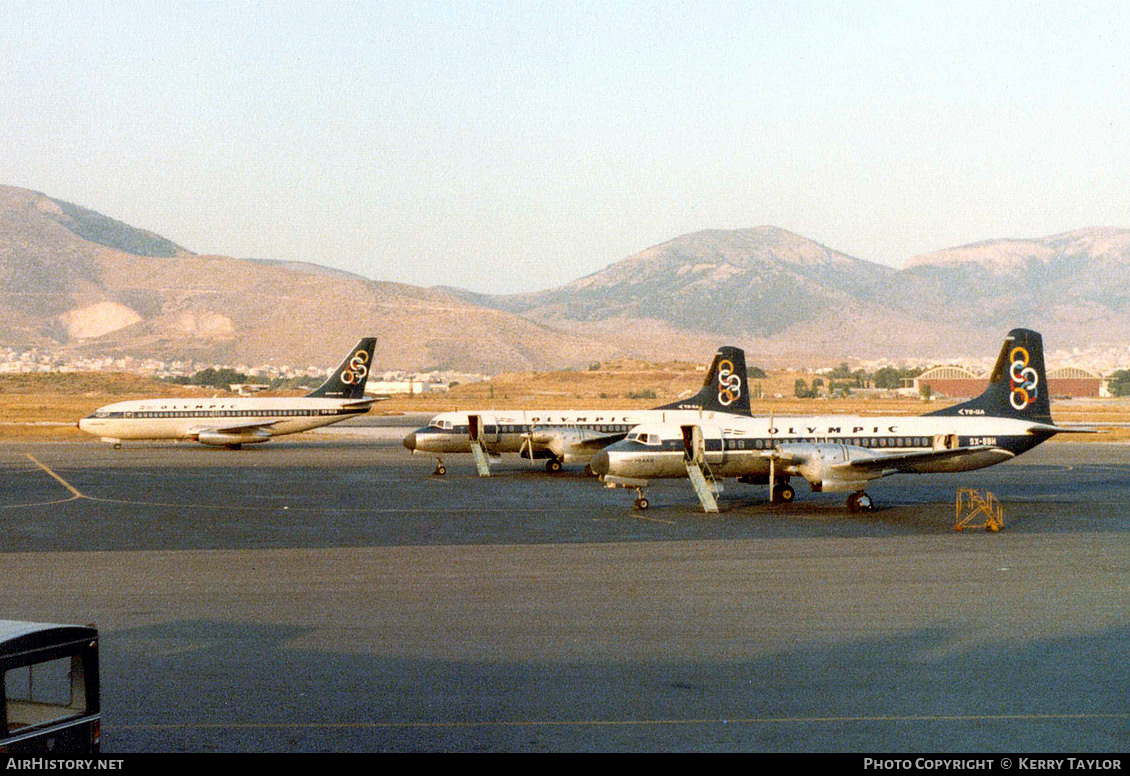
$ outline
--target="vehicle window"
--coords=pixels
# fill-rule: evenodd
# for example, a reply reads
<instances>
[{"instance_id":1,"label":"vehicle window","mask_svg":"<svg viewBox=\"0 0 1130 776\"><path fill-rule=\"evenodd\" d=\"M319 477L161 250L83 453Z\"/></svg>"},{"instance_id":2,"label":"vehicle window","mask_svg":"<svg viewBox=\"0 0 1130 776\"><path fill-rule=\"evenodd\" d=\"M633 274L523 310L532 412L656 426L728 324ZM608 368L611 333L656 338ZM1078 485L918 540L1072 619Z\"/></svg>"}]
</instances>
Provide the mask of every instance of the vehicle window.
<instances>
[{"instance_id":1,"label":"vehicle window","mask_svg":"<svg viewBox=\"0 0 1130 776\"><path fill-rule=\"evenodd\" d=\"M82 714L86 711L85 684L82 656L76 655L12 669L4 673L4 685L8 734L14 733L24 728L35 727Z\"/></svg>"}]
</instances>

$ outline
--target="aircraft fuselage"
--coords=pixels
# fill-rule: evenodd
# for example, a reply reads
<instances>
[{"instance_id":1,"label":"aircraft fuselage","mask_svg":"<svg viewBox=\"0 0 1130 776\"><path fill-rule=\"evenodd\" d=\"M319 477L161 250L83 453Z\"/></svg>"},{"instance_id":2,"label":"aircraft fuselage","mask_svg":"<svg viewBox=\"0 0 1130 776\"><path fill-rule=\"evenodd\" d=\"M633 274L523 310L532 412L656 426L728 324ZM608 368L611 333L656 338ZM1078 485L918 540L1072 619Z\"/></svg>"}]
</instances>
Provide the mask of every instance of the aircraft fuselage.
<instances>
[{"instance_id":1,"label":"aircraft fuselage","mask_svg":"<svg viewBox=\"0 0 1130 776\"><path fill-rule=\"evenodd\" d=\"M711 423L730 414L696 409L643 410L491 411L446 412L435 416L428 425L417 429L405 438L404 445L414 452L433 454L471 453L471 418L478 418L478 437L490 454L522 453L532 445L535 457L548 457L554 455L549 451L550 437L566 433L575 439L605 440L609 444L623 438L634 427L647 422ZM575 447L561 458L570 461L587 461L595 449L582 451Z\"/></svg>"},{"instance_id":2,"label":"aircraft fuselage","mask_svg":"<svg viewBox=\"0 0 1130 776\"><path fill-rule=\"evenodd\" d=\"M267 429L255 439L246 438L242 442L263 441L273 436L300 432L328 425L369 411L371 403L363 401L301 397L283 398L148 399L120 402L105 406L79 421L79 428L84 432L110 440L196 439L200 434L227 424L256 423ZM236 430L229 435L235 437L240 435Z\"/></svg>"},{"instance_id":3,"label":"aircraft fuselage","mask_svg":"<svg viewBox=\"0 0 1130 776\"><path fill-rule=\"evenodd\" d=\"M845 460L849 454L876 456L964 448L986 448L970 455L934 461L916 466L914 472L962 472L992 465L1022 454L1054 434L1029 421L995 417L925 416L846 416L751 418L731 416L712 428L709 424L702 425L704 456L715 477L768 477L770 462L767 452L783 444L818 444L833 457L839 445ZM686 476L684 439L677 425L671 423L635 428L628 438L608 447L593 459L592 468L597 474L642 480Z\"/></svg>"}]
</instances>

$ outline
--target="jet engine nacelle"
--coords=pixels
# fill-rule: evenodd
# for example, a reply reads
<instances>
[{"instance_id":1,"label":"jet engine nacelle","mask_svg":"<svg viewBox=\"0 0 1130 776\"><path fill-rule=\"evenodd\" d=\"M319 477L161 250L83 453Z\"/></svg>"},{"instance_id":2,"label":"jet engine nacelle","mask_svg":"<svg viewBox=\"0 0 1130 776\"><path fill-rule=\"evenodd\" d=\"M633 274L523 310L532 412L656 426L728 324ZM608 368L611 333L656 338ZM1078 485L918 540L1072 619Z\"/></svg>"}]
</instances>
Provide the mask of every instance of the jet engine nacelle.
<instances>
[{"instance_id":1,"label":"jet engine nacelle","mask_svg":"<svg viewBox=\"0 0 1130 776\"><path fill-rule=\"evenodd\" d=\"M238 433L202 432L196 437L197 441L203 444L214 446L224 446L240 444L250 444L266 442L271 439L271 435L261 430L253 430Z\"/></svg>"},{"instance_id":2,"label":"jet engine nacelle","mask_svg":"<svg viewBox=\"0 0 1130 776\"><path fill-rule=\"evenodd\" d=\"M866 448L834 443L787 443L776 446L777 454L789 471L801 475L809 484L814 492L851 492L863 490L869 481L882 475L882 470L858 471L850 467L851 461L871 460L882 456Z\"/></svg>"}]
</instances>

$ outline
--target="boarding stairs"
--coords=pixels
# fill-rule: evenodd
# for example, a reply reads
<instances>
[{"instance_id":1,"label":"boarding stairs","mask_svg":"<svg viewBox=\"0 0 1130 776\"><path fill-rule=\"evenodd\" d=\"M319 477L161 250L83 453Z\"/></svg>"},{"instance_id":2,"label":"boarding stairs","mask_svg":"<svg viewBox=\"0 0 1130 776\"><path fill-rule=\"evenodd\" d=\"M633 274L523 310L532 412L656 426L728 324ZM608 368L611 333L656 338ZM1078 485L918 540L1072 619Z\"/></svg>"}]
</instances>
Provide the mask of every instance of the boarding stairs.
<instances>
[{"instance_id":1,"label":"boarding stairs","mask_svg":"<svg viewBox=\"0 0 1130 776\"><path fill-rule=\"evenodd\" d=\"M714 477L706 457L703 435L700 426L684 426L684 461L689 479L706 513L719 513L716 496L723 491L722 484Z\"/></svg>"}]
</instances>

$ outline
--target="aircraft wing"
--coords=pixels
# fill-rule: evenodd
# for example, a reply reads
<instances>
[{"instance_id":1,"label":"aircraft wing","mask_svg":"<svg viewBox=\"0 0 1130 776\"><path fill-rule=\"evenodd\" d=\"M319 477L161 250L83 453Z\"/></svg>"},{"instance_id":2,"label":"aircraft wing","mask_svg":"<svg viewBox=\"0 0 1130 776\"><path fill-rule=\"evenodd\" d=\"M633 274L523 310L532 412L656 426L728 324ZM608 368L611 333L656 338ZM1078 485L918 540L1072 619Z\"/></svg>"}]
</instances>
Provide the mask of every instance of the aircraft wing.
<instances>
[{"instance_id":1,"label":"aircraft wing","mask_svg":"<svg viewBox=\"0 0 1130 776\"><path fill-rule=\"evenodd\" d=\"M995 457L998 461L1013 457L1013 453L1000 447L989 445L974 445L952 449L934 450L922 452L898 452L886 451L875 453L873 457L852 458L845 463L835 464L832 468L842 471L869 472L915 472L936 471L948 462L966 459L985 459ZM1028 434L1086 433L1100 433L1097 429L1085 427L1066 427L1034 422L1028 429Z\"/></svg>"},{"instance_id":2,"label":"aircraft wing","mask_svg":"<svg viewBox=\"0 0 1130 776\"><path fill-rule=\"evenodd\" d=\"M578 427L533 427L529 434L530 444L534 447L548 450L561 460L590 457L612 443L622 440L627 434L623 432L615 433L596 432Z\"/></svg>"},{"instance_id":3,"label":"aircraft wing","mask_svg":"<svg viewBox=\"0 0 1130 776\"><path fill-rule=\"evenodd\" d=\"M285 418L252 418L244 420L233 419L229 422L220 424L202 424L189 430L191 434L210 433L230 434L253 431L257 429L268 430ZM376 402L390 397L373 396L369 395L362 399L343 402L340 406L341 409L354 409L367 408Z\"/></svg>"},{"instance_id":4,"label":"aircraft wing","mask_svg":"<svg viewBox=\"0 0 1130 776\"><path fill-rule=\"evenodd\" d=\"M807 443L791 444L787 443L763 454L794 473L804 473L806 468L817 467L804 476L817 476L824 481L863 481L902 472L928 473L959 470L975 460L977 467L996 463L1015 456L1011 451L991 445L979 445L948 449L921 451L877 451L873 449L834 445L829 447ZM846 458L841 451L846 449Z\"/></svg>"},{"instance_id":5,"label":"aircraft wing","mask_svg":"<svg viewBox=\"0 0 1130 776\"><path fill-rule=\"evenodd\" d=\"M964 458L978 458L993 451L1012 457L1012 453L990 445L975 445L952 449L910 452L894 452L878 453L872 457L849 460L843 463L835 464L831 468L845 472L851 471L865 473L884 472L888 473L916 471Z\"/></svg>"},{"instance_id":6,"label":"aircraft wing","mask_svg":"<svg viewBox=\"0 0 1130 776\"><path fill-rule=\"evenodd\" d=\"M249 419L242 421L237 421L216 425L201 425L190 429L190 434L198 434L202 432L210 432L224 434L230 434L245 431L252 431L256 429L268 429L277 423L278 419Z\"/></svg>"}]
</instances>

